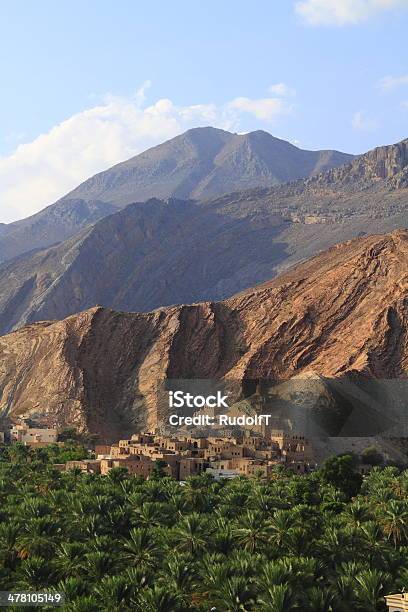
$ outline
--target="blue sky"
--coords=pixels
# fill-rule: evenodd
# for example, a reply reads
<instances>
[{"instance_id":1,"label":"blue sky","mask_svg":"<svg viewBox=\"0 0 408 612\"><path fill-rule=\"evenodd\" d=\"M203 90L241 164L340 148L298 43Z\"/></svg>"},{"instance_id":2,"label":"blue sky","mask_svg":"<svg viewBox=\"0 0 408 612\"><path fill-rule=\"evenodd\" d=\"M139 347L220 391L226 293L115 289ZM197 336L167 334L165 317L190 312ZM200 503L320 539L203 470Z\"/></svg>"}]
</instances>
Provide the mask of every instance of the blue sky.
<instances>
[{"instance_id":1,"label":"blue sky","mask_svg":"<svg viewBox=\"0 0 408 612\"><path fill-rule=\"evenodd\" d=\"M0 11L0 221L14 220L43 208L90 175L193 126L211 124L241 132L261 128L306 148L333 148L358 153L378 145L397 141L408 136L408 55L406 51L406 33L408 29L408 0L283 0L279 1L207 0L139 1L129 0L1 0Z\"/></svg>"}]
</instances>

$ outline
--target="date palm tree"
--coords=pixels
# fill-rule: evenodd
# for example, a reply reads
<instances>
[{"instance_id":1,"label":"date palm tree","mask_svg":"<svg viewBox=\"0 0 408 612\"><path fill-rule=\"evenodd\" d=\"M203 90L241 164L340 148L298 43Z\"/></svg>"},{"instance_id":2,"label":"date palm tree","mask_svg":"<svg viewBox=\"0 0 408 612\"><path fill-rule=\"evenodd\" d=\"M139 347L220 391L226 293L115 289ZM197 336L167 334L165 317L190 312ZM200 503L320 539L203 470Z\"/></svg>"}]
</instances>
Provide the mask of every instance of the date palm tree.
<instances>
[{"instance_id":1,"label":"date palm tree","mask_svg":"<svg viewBox=\"0 0 408 612\"><path fill-rule=\"evenodd\" d=\"M281 549L286 549L290 539L288 533L291 528L295 527L297 520L289 510L277 510L269 520L268 522L269 542L270 542Z\"/></svg>"},{"instance_id":2,"label":"date palm tree","mask_svg":"<svg viewBox=\"0 0 408 612\"><path fill-rule=\"evenodd\" d=\"M391 500L382 514L381 521L385 535L393 542L395 549L399 544L406 543L408 536L408 508L407 503L395 500Z\"/></svg>"},{"instance_id":3,"label":"date palm tree","mask_svg":"<svg viewBox=\"0 0 408 612\"><path fill-rule=\"evenodd\" d=\"M144 569L154 567L159 556L160 551L154 540L150 531L144 528L135 528L130 531L128 536L123 543L123 550L122 555L124 560Z\"/></svg>"},{"instance_id":4,"label":"date palm tree","mask_svg":"<svg viewBox=\"0 0 408 612\"><path fill-rule=\"evenodd\" d=\"M346 508L345 515L345 519L348 525L354 528L360 528L364 523L370 519L370 515L369 510L366 504L359 500L352 503Z\"/></svg>"},{"instance_id":5,"label":"date palm tree","mask_svg":"<svg viewBox=\"0 0 408 612\"><path fill-rule=\"evenodd\" d=\"M194 512L201 512L208 511L212 505L212 494L209 488L209 480L204 476L195 476L188 478L184 487L184 496L188 503L190 508Z\"/></svg>"},{"instance_id":6,"label":"date palm tree","mask_svg":"<svg viewBox=\"0 0 408 612\"><path fill-rule=\"evenodd\" d=\"M249 511L242 517L241 517L238 524L233 531L233 533L238 544L250 552L253 553L262 549L268 541L269 535L268 525L262 515L253 511Z\"/></svg>"},{"instance_id":7,"label":"date palm tree","mask_svg":"<svg viewBox=\"0 0 408 612\"><path fill-rule=\"evenodd\" d=\"M57 523L53 521L51 517L41 517L32 519L25 524L24 531L17 537L17 547L20 557L24 559L30 556L42 556L46 557L51 555L55 548L56 543L55 538L58 528Z\"/></svg>"},{"instance_id":8,"label":"date palm tree","mask_svg":"<svg viewBox=\"0 0 408 612\"><path fill-rule=\"evenodd\" d=\"M30 590L39 590L50 586L53 582L53 574L49 562L40 557L33 556L22 561L21 566L19 567L16 584L15 586L19 589Z\"/></svg>"},{"instance_id":9,"label":"date palm tree","mask_svg":"<svg viewBox=\"0 0 408 612\"><path fill-rule=\"evenodd\" d=\"M334 581L332 589L333 595L332 606L334 612L349 612L352 610L356 610L358 602L357 600L355 580L353 576L349 576L340 574Z\"/></svg>"},{"instance_id":10,"label":"date palm tree","mask_svg":"<svg viewBox=\"0 0 408 612\"><path fill-rule=\"evenodd\" d=\"M87 537L94 537L103 532L104 528L104 523L105 521L103 515L96 513L92 513L90 514L86 514L82 517L81 528Z\"/></svg>"},{"instance_id":11,"label":"date palm tree","mask_svg":"<svg viewBox=\"0 0 408 612\"><path fill-rule=\"evenodd\" d=\"M214 598L216 610L232 612L245 612L253 610L255 593L253 588L248 580L240 576L232 576L218 586Z\"/></svg>"},{"instance_id":12,"label":"date palm tree","mask_svg":"<svg viewBox=\"0 0 408 612\"><path fill-rule=\"evenodd\" d=\"M307 590L305 597L304 610L308 612L333 612L333 608L334 596L333 592L328 588L314 586Z\"/></svg>"},{"instance_id":13,"label":"date palm tree","mask_svg":"<svg viewBox=\"0 0 408 612\"><path fill-rule=\"evenodd\" d=\"M387 587L390 581L390 576L387 574L374 569L362 570L355 578L356 584L356 594L360 609L366 612L375 612L380 609L384 609L384 596Z\"/></svg>"},{"instance_id":14,"label":"date palm tree","mask_svg":"<svg viewBox=\"0 0 408 612\"><path fill-rule=\"evenodd\" d=\"M91 552L86 554L83 562L82 567L92 581L98 582L107 575L111 575L115 571L117 564L117 559L109 552L95 551L97 552Z\"/></svg>"},{"instance_id":15,"label":"date palm tree","mask_svg":"<svg viewBox=\"0 0 408 612\"><path fill-rule=\"evenodd\" d=\"M292 557L286 557L279 561L279 563L283 569L285 569L289 577L288 581L295 590L305 588L311 587L319 583L320 580L324 574L325 568L323 563L314 558L304 557L300 556L296 557L290 556Z\"/></svg>"},{"instance_id":16,"label":"date palm tree","mask_svg":"<svg viewBox=\"0 0 408 612\"><path fill-rule=\"evenodd\" d=\"M339 563L346 561L350 558L351 546L350 537L350 533L330 523L324 531L322 536L319 540L316 545L318 552L333 569Z\"/></svg>"},{"instance_id":17,"label":"date palm tree","mask_svg":"<svg viewBox=\"0 0 408 612\"><path fill-rule=\"evenodd\" d=\"M141 590L133 600L134 609L138 612L185 612L185 608L178 595L170 587L158 585L154 585L152 588Z\"/></svg>"},{"instance_id":18,"label":"date palm tree","mask_svg":"<svg viewBox=\"0 0 408 612\"><path fill-rule=\"evenodd\" d=\"M287 534L288 536L287 545L288 549L292 554L297 555L307 555L310 550L310 545L311 539L310 535L309 530L302 526L298 526L288 530Z\"/></svg>"},{"instance_id":19,"label":"date palm tree","mask_svg":"<svg viewBox=\"0 0 408 612\"><path fill-rule=\"evenodd\" d=\"M229 574L228 568L225 562L225 556L219 553L213 553L209 554L206 554L202 557L198 566L198 571L200 579L205 591L217 589L217 585L225 581Z\"/></svg>"},{"instance_id":20,"label":"date palm tree","mask_svg":"<svg viewBox=\"0 0 408 612\"><path fill-rule=\"evenodd\" d=\"M189 602L193 597L196 599L199 593L200 584L198 578L192 558L187 555L177 555L166 562L161 574L158 579L158 584L162 584L172 588L177 595L180 601L187 607Z\"/></svg>"},{"instance_id":21,"label":"date palm tree","mask_svg":"<svg viewBox=\"0 0 408 612\"><path fill-rule=\"evenodd\" d=\"M131 514L130 509L119 506L108 511L106 516L107 530L111 533L115 533L119 536L123 536L128 533L131 526Z\"/></svg>"},{"instance_id":22,"label":"date palm tree","mask_svg":"<svg viewBox=\"0 0 408 612\"><path fill-rule=\"evenodd\" d=\"M196 573L194 569L194 564L192 558L187 555L177 555L170 559L166 562L163 571L163 580L174 585L176 589L183 592L187 592L191 586L196 577Z\"/></svg>"},{"instance_id":23,"label":"date palm tree","mask_svg":"<svg viewBox=\"0 0 408 612\"><path fill-rule=\"evenodd\" d=\"M265 591L261 595L258 599L256 610L260 612L293 612L302 610L299 601L288 584L280 584L278 585L272 585Z\"/></svg>"},{"instance_id":24,"label":"date palm tree","mask_svg":"<svg viewBox=\"0 0 408 612\"><path fill-rule=\"evenodd\" d=\"M92 595L86 596L81 596L72 601L71 601L64 605L64 611L69 612L100 612L100 602L96 597Z\"/></svg>"},{"instance_id":25,"label":"date palm tree","mask_svg":"<svg viewBox=\"0 0 408 612\"><path fill-rule=\"evenodd\" d=\"M218 517L213 525L213 532L212 539L214 550L222 553L227 554L234 549L236 540L234 530L231 525L231 522L223 517Z\"/></svg>"},{"instance_id":26,"label":"date palm tree","mask_svg":"<svg viewBox=\"0 0 408 612\"><path fill-rule=\"evenodd\" d=\"M241 486L241 487L226 492L222 499L218 509L219 513L227 518L233 518L240 515L243 509L247 507L249 492L245 486L245 488Z\"/></svg>"},{"instance_id":27,"label":"date palm tree","mask_svg":"<svg viewBox=\"0 0 408 612\"><path fill-rule=\"evenodd\" d=\"M25 463L31 458L31 454L30 447L26 446L19 441L11 446L8 452L11 460L17 463Z\"/></svg>"},{"instance_id":28,"label":"date palm tree","mask_svg":"<svg viewBox=\"0 0 408 612\"><path fill-rule=\"evenodd\" d=\"M13 522L7 523L0 523L0 566L6 568L15 569L18 557L18 549L17 542L20 531L18 525Z\"/></svg>"},{"instance_id":29,"label":"date palm tree","mask_svg":"<svg viewBox=\"0 0 408 612\"><path fill-rule=\"evenodd\" d=\"M195 556L206 548L209 540L209 533L207 527L199 513L192 513L182 519L174 530L174 541L176 549L182 551L189 553L193 556Z\"/></svg>"},{"instance_id":30,"label":"date palm tree","mask_svg":"<svg viewBox=\"0 0 408 612\"><path fill-rule=\"evenodd\" d=\"M81 575L82 571L81 565L83 562L87 549L82 543L76 542L63 542L58 548L54 560L54 564L58 574L61 578L70 577L77 577Z\"/></svg>"},{"instance_id":31,"label":"date palm tree","mask_svg":"<svg viewBox=\"0 0 408 612\"><path fill-rule=\"evenodd\" d=\"M105 576L96 586L93 591L94 595L98 596L101 605L106 612L116 612L119 610L125 610L129 605L134 594L134 590L131 584L127 583L126 576L120 575L118 576Z\"/></svg>"},{"instance_id":32,"label":"date palm tree","mask_svg":"<svg viewBox=\"0 0 408 612\"><path fill-rule=\"evenodd\" d=\"M162 523L163 517L162 513L160 511L159 504L152 502L145 502L136 512L136 516L135 521L138 527L150 527L155 525L159 525Z\"/></svg>"},{"instance_id":33,"label":"date palm tree","mask_svg":"<svg viewBox=\"0 0 408 612\"><path fill-rule=\"evenodd\" d=\"M55 588L57 592L63 593L67 602L71 602L76 599L84 596L88 594L91 587L87 584L84 578L75 577L71 576L59 581L56 585Z\"/></svg>"},{"instance_id":34,"label":"date palm tree","mask_svg":"<svg viewBox=\"0 0 408 612\"><path fill-rule=\"evenodd\" d=\"M360 537L360 541L363 554L368 555L368 559L373 563L377 559L381 558L388 550L390 545L384 541L382 529L380 525L374 521L368 521L361 526Z\"/></svg>"}]
</instances>

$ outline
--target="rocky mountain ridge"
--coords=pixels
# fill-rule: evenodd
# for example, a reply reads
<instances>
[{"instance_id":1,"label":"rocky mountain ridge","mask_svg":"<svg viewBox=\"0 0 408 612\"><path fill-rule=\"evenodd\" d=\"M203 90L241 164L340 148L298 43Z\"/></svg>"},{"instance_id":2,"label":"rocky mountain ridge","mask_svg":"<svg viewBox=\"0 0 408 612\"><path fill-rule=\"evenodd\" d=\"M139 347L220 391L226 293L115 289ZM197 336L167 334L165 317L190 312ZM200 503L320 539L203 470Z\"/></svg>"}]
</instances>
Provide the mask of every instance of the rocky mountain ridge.
<instances>
[{"instance_id":1,"label":"rocky mountain ridge","mask_svg":"<svg viewBox=\"0 0 408 612\"><path fill-rule=\"evenodd\" d=\"M30 217L7 225L0 226L0 263L31 250L46 247L67 239L99 219L131 203L144 201L152 198L207 199L228 192L262 186L269 186L283 182L309 176L349 161L353 156L335 151L306 151L260 130L240 135L209 127L192 129L90 178L52 205Z\"/></svg>"},{"instance_id":2,"label":"rocky mountain ridge","mask_svg":"<svg viewBox=\"0 0 408 612\"><path fill-rule=\"evenodd\" d=\"M76 212L71 218L71 226L86 226L66 240L46 249L38 249L0 264L0 333L6 333L27 323L47 319L60 319L98 304L118 310L147 311L163 306L207 300L219 300L267 279L330 246L357 236L390 231L408 226L408 191L403 178L407 170L407 140L374 150L344 166L307 179L270 187L242 191L203 201L169 199L164 201L156 199L130 205L89 225L86 221L88 214L103 215L111 210L100 202L94 206L77 199ZM40 219L36 225L40 239L45 230ZM51 213L56 215L58 228L58 207L51 207ZM24 241L20 232L15 236L18 243Z\"/></svg>"},{"instance_id":3,"label":"rocky mountain ridge","mask_svg":"<svg viewBox=\"0 0 408 612\"><path fill-rule=\"evenodd\" d=\"M378 147L356 158L349 163L339 168L334 168L320 174L305 183L325 185L335 183L336 185L345 187L349 185L372 188L376 182L386 181L387 185L396 189L408 186L408 139L391 145Z\"/></svg>"},{"instance_id":4,"label":"rocky mountain ridge","mask_svg":"<svg viewBox=\"0 0 408 612\"><path fill-rule=\"evenodd\" d=\"M299 188L298 183L231 194L203 202L153 199L145 203L135 204L104 218L65 241L50 248L23 255L0 265L0 333L4 333L30 322L47 319L60 319L98 304L118 310L147 311L167 305L225 298L241 290L263 281L337 243L359 236L408 227L408 188L390 186L388 178L372 180L371 187L360 188L360 182L353 190L351 181L344 187L322 175Z\"/></svg>"},{"instance_id":5,"label":"rocky mountain ridge","mask_svg":"<svg viewBox=\"0 0 408 612\"><path fill-rule=\"evenodd\" d=\"M203 200L216 197L222 194L254 187L269 186L317 174L335 166L341 165L351 160L352 155L330 150L318 151L303 150L262 130L241 134L236 134L210 127L190 129L183 134L155 147L90 178L70 193L67 197L101 200L119 206L154 198L164 199L170 198Z\"/></svg>"}]
</instances>

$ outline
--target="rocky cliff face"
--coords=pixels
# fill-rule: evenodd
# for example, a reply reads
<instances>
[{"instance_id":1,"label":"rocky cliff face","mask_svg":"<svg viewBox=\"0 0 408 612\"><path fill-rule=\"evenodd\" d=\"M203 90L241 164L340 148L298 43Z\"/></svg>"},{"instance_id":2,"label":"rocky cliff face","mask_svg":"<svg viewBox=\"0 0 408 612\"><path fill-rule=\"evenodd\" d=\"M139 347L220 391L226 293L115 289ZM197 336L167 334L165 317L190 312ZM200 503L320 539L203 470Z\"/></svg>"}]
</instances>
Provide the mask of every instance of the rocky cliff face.
<instances>
[{"instance_id":1,"label":"rocky cliff face","mask_svg":"<svg viewBox=\"0 0 408 612\"><path fill-rule=\"evenodd\" d=\"M325 174L320 175L309 181L310 183L329 184L334 182L339 185L370 186L377 181L387 181L388 185L396 188L400 188L408 185L407 179L408 157L408 138L398 143L386 146L378 147L356 158L349 163L340 168L333 168Z\"/></svg>"},{"instance_id":2,"label":"rocky cliff face","mask_svg":"<svg viewBox=\"0 0 408 612\"><path fill-rule=\"evenodd\" d=\"M272 281L256 287L225 301L167 308L144 314L115 312L97 307L57 322L36 323L0 338L0 382L2 411L14 415L47 415L49 422L59 425L74 425L81 429L98 433L102 438L113 439L138 429L156 425L159 416L157 409L157 384L166 379L189 378L217 378L242 381L263 378L283 380L311 371L326 376L337 377L356 372L372 378L407 378L408 367L408 231L399 231L383 236L374 236L346 243L331 249Z\"/></svg>"}]
</instances>

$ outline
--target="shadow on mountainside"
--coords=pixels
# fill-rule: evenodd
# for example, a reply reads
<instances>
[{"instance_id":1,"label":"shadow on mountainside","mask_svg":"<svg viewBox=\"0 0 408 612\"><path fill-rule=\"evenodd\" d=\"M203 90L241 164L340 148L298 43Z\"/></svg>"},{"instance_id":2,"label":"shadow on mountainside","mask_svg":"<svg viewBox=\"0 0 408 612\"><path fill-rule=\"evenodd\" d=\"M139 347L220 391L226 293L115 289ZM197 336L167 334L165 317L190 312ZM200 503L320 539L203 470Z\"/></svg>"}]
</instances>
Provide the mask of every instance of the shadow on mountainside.
<instances>
[{"instance_id":1,"label":"shadow on mountainside","mask_svg":"<svg viewBox=\"0 0 408 612\"><path fill-rule=\"evenodd\" d=\"M287 257L286 244L280 237L287 225L280 215L249 212L245 215L239 210L236 215L198 205L192 202L152 200L146 203L131 205L125 209L100 221L89 230L72 239L52 247L6 263L0 267L0 333L5 333L26 323L41 320L60 319L98 304L118 310L133 311L149 311L162 306L223 298L273 276L277 267Z\"/></svg>"}]
</instances>

